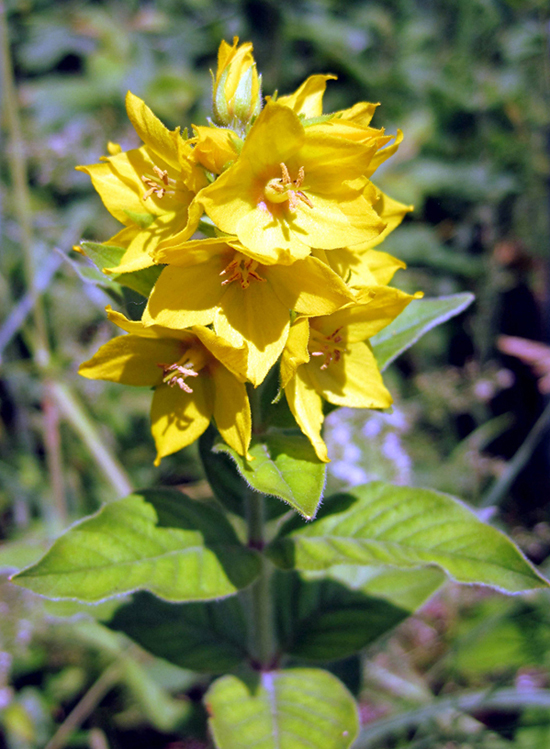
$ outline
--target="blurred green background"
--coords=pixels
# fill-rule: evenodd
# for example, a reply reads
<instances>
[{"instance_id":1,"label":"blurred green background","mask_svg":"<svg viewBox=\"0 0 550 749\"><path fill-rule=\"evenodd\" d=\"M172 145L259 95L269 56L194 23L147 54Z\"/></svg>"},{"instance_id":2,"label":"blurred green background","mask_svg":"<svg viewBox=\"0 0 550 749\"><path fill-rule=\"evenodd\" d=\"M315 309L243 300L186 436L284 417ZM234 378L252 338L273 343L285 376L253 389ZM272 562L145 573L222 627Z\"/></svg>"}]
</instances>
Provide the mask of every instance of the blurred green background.
<instances>
[{"instance_id":1,"label":"blurred green background","mask_svg":"<svg viewBox=\"0 0 550 749\"><path fill-rule=\"evenodd\" d=\"M400 151L374 175L377 186L416 209L382 247L409 263L396 277L397 286L436 295L473 290L478 301L467 313L429 334L386 375L397 404L390 415L340 410L329 416L326 435L333 453L329 481L333 488L377 478L441 489L478 506L497 501L494 521L506 529L537 564L550 554L550 447L545 435L526 451L527 467L518 472L510 462L547 405L529 365L496 349L500 333L549 342L550 10L545 0L248 0L160 0L156 2L3 1L0 327L0 565L5 572L31 562L62 527L134 487L176 484L198 499L208 494L195 446L170 457L156 470L148 416L149 392L78 378L77 366L114 334L103 308L113 302L136 318L145 300L106 279L70 248L83 238L103 242L118 229L76 164L96 163L111 139L126 149L139 145L123 108L127 89L143 98L169 128L204 123L210 111L211 75L220 39L252 40L265 92L291 93L310 73L335 73L324 100L327 112L364 100L380 102L373 124L406 133ZM206 680L149 656L94 620L109 617L111 603L82 616L69 606L48 604L6 583L0 587L0 749L30 749L70 747L204 749L209 746L200 700ZM509 686L525 689L550 686L550 620L547 595L516 601L483 591L449 586L389 640L335 669L360 696L363 722L416 709L469 688ZM449 711L373 743L372 747L549 747L550 710L518 710L509 713ZM75 707L74 732L54 733L66 720ZM550 371L550 355L541 348L541 371ZM511 479L494 494L487 494L503 476Z\"/></svg>"}]
</instances>

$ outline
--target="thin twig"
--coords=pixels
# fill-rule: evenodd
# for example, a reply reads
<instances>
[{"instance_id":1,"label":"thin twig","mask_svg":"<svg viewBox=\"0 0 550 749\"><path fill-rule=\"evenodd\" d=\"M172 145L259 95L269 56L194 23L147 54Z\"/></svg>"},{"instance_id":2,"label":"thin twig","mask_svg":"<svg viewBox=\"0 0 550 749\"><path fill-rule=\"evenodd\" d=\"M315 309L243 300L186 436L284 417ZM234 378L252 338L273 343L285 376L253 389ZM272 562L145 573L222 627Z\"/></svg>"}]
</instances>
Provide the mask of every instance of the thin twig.
<instances>
[{"instance_id":1,"label":"thin twig","mask_svg":"<svg viewBox=\"0 0 550 749\"><path fill-rule=\"evenodd\" d=\"M549 402L522 444L508 464L504 472L495 482L491 488L484 496L479 506L482 508L492 506L497 506L503 501L518 475L528 462L542 437L550 425L550 402Z\"/></svg>"},{"instance_id":2,"label":"thin twig","mask_svg":"<svg viewBox=\"0 0 550 749\"><path fill-rule=\"evenodd\" d=\"M123 666L118 660L110 665L90 688L63 722L44 749L63 749L66 745L74 731L85 721L105 696L115 685L121 677Z\"/></svg>"},{"instance_id":3,"label":"thin twig","mask_svg":"<svg viewBox=\"0 0 550 749\"><path fill-rule=\"evenodd\" d=\"M550 708L550 690L541 690L521 691L514 688L505 688L492 691L485 690L472 693L436 699L428 705L388 718L375 721L365 726L354 744L352 749L370 749L383 740L405 730L413 728L439 716L446 711L452 710L464 712L470 712L482 709L514 710L518 708L537 707Z\"/></svg>"},{"instance_id":4,"label":"thin twig","mask_svg":"<svg viewBox=\"0 0 550 749\"><path fill-rule=\"evenodd\" d=\"M122 466L110 453L106 447L95 425L73 393L65 383L57 381L52 383L52 392L59 407L61 414L84 442L99 468L115 490L118 496L126 496L132 492L132 484L127 474Z\"/></svg>"},{"instance_id":5,"label":"thin twig","mask_svg":"<svg viewBox=\"0 0 550 749\"><path fill-rule=\"evenodd\" d=\"M61 445L58 420L53 411L55 407L48 393L47 378L47 370L50 364L50 353L46 320L42 299L35 285L36 281L33 252L34 245L32 211L28 183L27 164L10 50L9 34L4 3L0 1L0 37L2 72L3 102L9 133L9 142L8 157L12 182L14 206L18 221L26 284L34 300L33 314L34 332L32 343L34 361L43 377L42 386L42 406L44 413L45 438L44 443L51 488L54 498L54 505L58 512L57 520L61 525L67 516L67 510L62 468Z\"/></svg>"}]
</instances>

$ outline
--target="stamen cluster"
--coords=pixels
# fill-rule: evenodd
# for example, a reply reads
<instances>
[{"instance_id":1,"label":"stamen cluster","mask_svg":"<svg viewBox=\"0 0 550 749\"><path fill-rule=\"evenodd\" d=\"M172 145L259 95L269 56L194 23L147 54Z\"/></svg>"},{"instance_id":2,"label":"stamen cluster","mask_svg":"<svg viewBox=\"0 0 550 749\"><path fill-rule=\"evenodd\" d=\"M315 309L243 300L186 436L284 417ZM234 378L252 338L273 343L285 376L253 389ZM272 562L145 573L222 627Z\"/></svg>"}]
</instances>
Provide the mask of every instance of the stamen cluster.
<instances>
[{"instance_id":1,"label":"stamen cluster","mask_svg":"<svg viewBox=\"0 0 550 749\"><path fill-rule=\"evenodd\" d=\"M392 403L367 340L402 312L413 297L388 285L402 262L375 248L411 209L382 193L370 180L379 165L394 153L402 139L370 125L376 106L366 102L326 115L321 106L329 75L312 75L292 95L263 98L250 43L221 44L214 81L213 124L194 126L192 137L166 128L140 98L127 94L127 113L144 145L127 153L109 143L109 155L96 164L78 168L89 174L107 209L124 225L106 244L119 250L120 262L103 270L123 283L157 264L163 268L149 294L141 321L134 322L109 309L109 318L128 333L104 345L80 370L84 376L153 387L152 429L157 448L157 460L195 441L213 418L222 438L241 455L248 456L252 426L247 387L260 387L273 367L279 367L280 387L297 425L310 440L321 462L329 459L321 434L324 400L336 405L384 409Z\"/></svg>"}]
</instances>

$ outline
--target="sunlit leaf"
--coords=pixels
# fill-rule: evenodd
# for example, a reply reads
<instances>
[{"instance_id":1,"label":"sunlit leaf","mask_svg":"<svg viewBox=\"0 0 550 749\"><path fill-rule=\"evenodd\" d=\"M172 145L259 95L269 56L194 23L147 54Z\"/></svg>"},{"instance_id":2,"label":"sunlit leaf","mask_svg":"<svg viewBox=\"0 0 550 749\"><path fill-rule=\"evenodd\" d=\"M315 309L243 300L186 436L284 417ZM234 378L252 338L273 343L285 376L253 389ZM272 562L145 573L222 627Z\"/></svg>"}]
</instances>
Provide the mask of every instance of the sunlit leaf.
<instances>
[{"instance_id":1,"label":"sunlit leaf","mask_svg":"<svg viewBox=\"0 0 550 749\"><path fill-rule=\"evenodd\" d=\"M430 299L413 300L395 320L374 336L370 340L378 365L382 371L402 353L419 340L423 335L436 326L445 322L465 310L474 300L473 294L467 292L458 294Z\"/></svg>"},{"instance_id":2,"label":"sunlit leaf","mask_svg":"<svg viewBox=\"0 0 550 749\"><path fill-rule=\"evenodd\" d=\"M271 555L275 562L284 567L302 570L326 570L335 565L388 565L392 567L412 568L434 563L459 582L484 584L512 593L546 587L550 584L540 575L508 538L494 528L482 522L463 504L450 496L429 490L373 483L348 490L326 501L321 518L306 526L293 519L283 529L281 536L271 547Z\"/></svg>"},{"instance_id":3,"label":"sunlit leaf","mask_svg":"<svg viewBox=\"0 0 550 749\"><path fill-rule=\"evenodd\" d=\"M210 716L210 725L216 746L221 749L348 749L358 733L358 720L356 704L349 692L335 676L319 669L290 669L285 671L262 673L255 688L247 685L235 676L225 676L215 682L204 697Z\"/></svg>"},{"instance_id":4,"label":"sunlit leaf","mask_svg":"<svg viewBox=\"0 0 550 749\"><path fill-rule=\"evenodd\" d=\"M19 573L13 579L17 584L50 598L69 598L84 601L97 601L140 589L149 591L171 602L206 600L228 596L251 583L257 575L259 562L255 553L241 545L234 531L222 513L191 500L179 492L167 490L145 490L106 505L96 514L76 524L57 540L41 561Z\"/></svg>"},{"instance_id":5,"label":"sunlit leaf","mask_svg":"<svg viewBox=\"0 0 550 749\"><path fill-rule=\"evenodd\" d=\"M300 433L273 429L260 438L253 438L250 451L254 461L247 461L224 443L220 443L215 447L215 451L226 453L233 458L241 475L251 487L257 491L277 497L290 505L308 520L315 516L324 492L326 464L319 461L308 439Z\"/></svg>"}]
</instances>

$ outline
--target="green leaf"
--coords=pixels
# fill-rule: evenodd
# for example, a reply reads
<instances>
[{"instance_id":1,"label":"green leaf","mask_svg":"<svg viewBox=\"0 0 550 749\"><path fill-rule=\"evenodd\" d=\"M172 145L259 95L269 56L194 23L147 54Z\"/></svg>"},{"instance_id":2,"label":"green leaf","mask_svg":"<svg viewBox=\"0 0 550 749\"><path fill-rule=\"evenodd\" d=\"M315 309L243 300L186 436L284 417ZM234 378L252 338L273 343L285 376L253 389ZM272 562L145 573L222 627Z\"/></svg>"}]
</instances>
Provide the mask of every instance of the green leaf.
<instances>
[{"instance_id":1,"label":"green leaf","mask_svg":"<svg viewBox=\"0 0 550 749\"><path fill-rule=\"evenodd\" d=\"M392 567L411 568L431 564L439 566L451 577L460 582L484 584L511 593L546 587L550 584L543 578L504 534L482 522L461 502L449 496L433 491L374 482L333 497L324 504L322 517L308 525L300 527L294 519L283 527L280 537L270 547L270 556L279 566L304 570L326 570L335 565L388 565Z\"/></svg>"},{"instance_id":2,"label":"green leaf","mask_svg":"<svg viewBox=\"0 0 550 749\"><path fill-rule=\"evenodd\" d=\"M147 298L165 266L161 265L153 265L147 268L129 273L109 274L107 278L103 278L105 283L114 282L132 289ZM88 258L102 271L115 267L119 264L126 250L118 246L92 242L82 242L81 246Z\"/></svg>"},{"instance_id":3,"label":"green leaf","mask_svg":"<svg viewBox=\"0 0 550 749\"><path fill-rule=\"evenodd\" d=\"M198 672L223 673L237 667L247 655L246 645L247 637L246 624L240 603L236 596L214 602L177 604L167 603L147 593L139 593L134 596L133 601L118 610L109 625L112 629L123 632L155 656L163 658L181 667Z\"/></svg>"},{"instance_id":4,"label":"green leaf","mask_svg":"<svg viewBox=\"0 0 550 749\"><path fill-rule=\"evenodd\" d=\"M292 656L308 660L329 661L347 657L368 646L413 613L441 586L445 579L444 573L436 568L401 570L377 567L338 566L330 569L328 579L325 572L322 579L303 579L303 575L278 572L274 579L279 638L283 651Z\"/></svg>"},{"instance_id":5,"label":"green leaf","mask_svg":"<svg viewBox=\"0 0 550 749\"><path fill-rule=\"evenodd\" d=\"M94 602L138 590L147 590L167 600L177 602L207 600L227 596L250 584L259 572L259 559L255 552L241 545L232 527L221 512L193 501L177 491L155 489L139 492L105 506L96 514L76 524L57 540L42 560L15 576L14 582L44 596L57 599L69 598L87 602Z\"/></svg>"},{"instance_id":6,"label":"green leaf","mask_svg":"<svg viewBox=\"0 0 550 749\"><path fill-rule=\"evenodd\" d=\"M330 578L364 594L378 597L413 614L446 580L446 576L439 567L428 567L408 569L403 569L380 566L365 566L339 565L331 568L327 573L306 573L309 580L322 574L324 578Z\"/></svg>"},{"instance_id":7,"label":"green leaf","mask_svg":"<svg viewBox=\"0 0 550 749\"><path fill-rule=\"evenodd\" d=\"M308 520L315 516L323 495L325 483L326 464L319 461L308 439L299 432L272 429L260 438L254 438L249 451L255 460L248 462L223 442L215 446L214 451L228 454L232 457L241 475L250 487L260 492L277 497L290 505Z\"/></svg>"},{"instance_id":8,"label":"green leaf","mask_svg":"<svg viewBox=\"0 0 550 749\"><path fill-rule=\"evenodd\" d=\"M469 306L474 300L474 294L467 292L463 293L429 299L413 300L395 320L369 340L381 371L385 370L399 355L409 348L431 329L459 314Z\"/></svg>"},{"instance_id":9,"label":"green leaf","mask_svg":"<svg viewBox=\"0 0 550 749\"><path fill-rule=\"evenodd\" d=\"M278 638L283 652L295 657L313 661L329 661L345 658L359 651L390 630L410 615L410 611L397 607L381 598L372 597L357 591L352 591L343 585L332 580L304 581L297 572L292 574L279 572L273 580L273 588L276 593L276 603Z\"/></svg>"},{"instance_id":10,"label":"green leaf","mask_svg":"<svg viewBox=\"0 0 550 749\"><path fill-rule=\"evenodd\" d=\"M81 247L87 257L101 270L107 269L119 265L122 258L126 250L119 246L93 242L81 242Z\"/></svg>"},{"instance_id":11,"label":"green leaf","mask_svg":"<svg viewBox=\"0 0 550 749\"><path fill-rule=\"evenodd\" d=\"M277 672L262 672L255 690L234 676L225 676L215 682L207 692L205 700L210 717L210 725L216 746L221 749L347 749L353 742L358 732L358 718L356 704L349 692L338 679L328 672L318 669L291 669Z\"/></svg>"},{"instance_id":12,"label":"green leaf","mask_svg":"<svg viewBox=\"0 0 550 749\"><path fill-rule=\"evenodd\" d=\"M129 273L113 274L110 276L114 281L135 291L145 297L149 296L165 265L156 265Z\"/></svg>"},{"instance_id":13,"label":"green leaf","mask_svg":"<svg viewBox=\"0 0 550 749\"><path fill-rule=\"evenodd\" d=\"M212 424L199 439L199 451L207 479L214 494L221 504L231 512L242 517L246 517L246 496L249 491L249 485L239 473L235 460L224 452L212 450L219 437ZM276 518L288 511L287 506L274 497L266 496L265 509L265 514L267 521Z\"/></svg>"}]
</instances>

